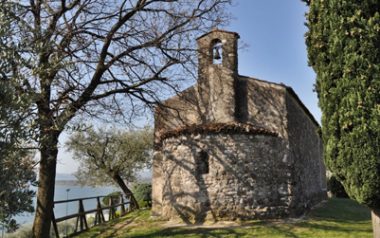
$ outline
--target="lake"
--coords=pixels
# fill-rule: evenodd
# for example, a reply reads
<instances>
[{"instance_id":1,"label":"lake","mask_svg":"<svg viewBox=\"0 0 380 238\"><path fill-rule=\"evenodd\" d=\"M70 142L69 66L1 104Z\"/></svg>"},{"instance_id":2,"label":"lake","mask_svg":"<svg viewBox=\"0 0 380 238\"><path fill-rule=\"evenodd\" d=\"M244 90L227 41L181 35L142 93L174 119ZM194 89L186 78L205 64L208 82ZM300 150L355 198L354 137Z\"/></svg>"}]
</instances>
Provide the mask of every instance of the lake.
<instances>
[{"instance_id":1,"label":"lake","mask_svg":"<svg viewBox=\"0 0 380 238\"><path fill-rule=\"evenodd\" d=\"M120 191L120 189L116 187L112 186L104 187L100 187L80 186L70 182L65 182L57 181L56 183L54 201L61 200L80 198L98 196L103 196L116 191ZM55 217L57 218L68 215L73 214L78 212L78 201L74 202L60 204L57 204L54 209ZM21 225L25 224L32 223L34 218L34 213L24 213L15 217L16 221ZM96 208L96 199L92 199L83 201L85 210L94 209ZM34 199L34 207L36 202L36 199Z\"/></svg>"}]
</instances>

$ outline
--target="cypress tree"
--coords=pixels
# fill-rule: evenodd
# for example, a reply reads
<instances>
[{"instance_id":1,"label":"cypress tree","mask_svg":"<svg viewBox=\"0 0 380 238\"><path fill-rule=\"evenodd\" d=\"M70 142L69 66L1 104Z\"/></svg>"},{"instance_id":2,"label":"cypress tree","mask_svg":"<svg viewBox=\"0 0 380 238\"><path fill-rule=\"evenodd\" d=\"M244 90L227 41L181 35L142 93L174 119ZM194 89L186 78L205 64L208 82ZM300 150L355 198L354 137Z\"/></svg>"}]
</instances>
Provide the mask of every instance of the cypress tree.
<instances>
[{"instance_id":1,"label":"cypress tree","mask_svg":"<svg viewBox=\"0 0 380 238\"><path fill-rule=\"evenodd\" d=\"M319 105L322 111L322 131L324 146L324 153L326 165L343 184L349 196L360 203L368 206L379 216L380 204L380 12L380 0L348 0L344 1L338 0L312 0L307 2L310 8L307 17L307 25L309 30L305 37L308 50L309 63L317 74L316 89L319 99Z\"/></svg>"}]
</instances>

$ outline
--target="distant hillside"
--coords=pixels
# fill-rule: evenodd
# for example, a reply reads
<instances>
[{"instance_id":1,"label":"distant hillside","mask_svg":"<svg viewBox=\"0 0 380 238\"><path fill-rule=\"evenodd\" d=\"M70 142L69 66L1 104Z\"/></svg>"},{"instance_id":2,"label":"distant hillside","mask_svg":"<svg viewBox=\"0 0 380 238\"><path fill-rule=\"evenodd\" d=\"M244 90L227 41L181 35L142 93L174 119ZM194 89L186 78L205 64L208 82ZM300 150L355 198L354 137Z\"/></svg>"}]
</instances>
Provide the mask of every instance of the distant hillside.
<instances>
[{"instance_id":1,"label":"distant hillside","mask_svg":"<svg viewBox=\"0 0 380 238\"><path fill-rule=\"evenodd\" d=\"M55 185L62 186L79 186L79 184L77 180L56 180L55 183Z\"/></svg>"},{"instance_id":2,"label":"distant hillside","mask_svg":"<svg viewBox=\"0 0 380 238\"><path fill-rule=\"evenodd\" d=\"M78 181L77 180L72 174L62 173L57 173L56 178L55 184L61 186L76 186L78 185Z\"/></svg>"},{"instance_id":3,"label":"distant hillside","mask_svg":"<svg viewBox=\"0 0 380 238\"><path fill-rule=\"evenodd\" d=\"M137 174L137 181L140 183L151 183L152 175L152 170L150 169L145 169L141 171Z\"/></svg>"},{"instance_id":4,"label":"distant hillside","mask_svg":"<svg viewBox=\"0 0 380 238\"><path fill-rule=\"evenodd\" d=\"M56 177L56 181L68 181L66 180L71 181L76 181L76 179L74 175L66 173L57 173Z\"/></svg>"},{"instance_id":5,"label":"distant hillside","mask_svg":"<svg viewBox=\"0 0 380 238\"><path fill-rule=\"evenodd\" d=\"M78 186L80 185L74 175L65 173L57 173L56 178L55 184L57 185L66 186ZM140 183L150 183L151 181L152 176L151 174L151 170L146 169L137 174L137 182Z\"/></svg>"}]
</instances>

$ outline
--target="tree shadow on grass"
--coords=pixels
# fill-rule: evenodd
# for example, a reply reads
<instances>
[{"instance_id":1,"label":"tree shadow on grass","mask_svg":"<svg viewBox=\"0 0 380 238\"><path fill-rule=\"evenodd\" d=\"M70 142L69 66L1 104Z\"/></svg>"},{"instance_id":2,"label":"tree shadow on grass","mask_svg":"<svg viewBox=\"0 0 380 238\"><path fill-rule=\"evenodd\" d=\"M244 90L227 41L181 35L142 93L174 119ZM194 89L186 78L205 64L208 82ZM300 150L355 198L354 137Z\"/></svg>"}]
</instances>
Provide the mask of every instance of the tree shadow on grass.
<instances>
[{"instance_id":1,"label":"tree shadow on grass","mask_svg":"<svg viewBox=\"0 0 380 238\"><path fill-rule=\"evenodd\" d=\"M369 209L350 199L344 199L332 198L318 208L311 211L308 215L306 219L298 220L289 219L274 221L267 220L262 222L259 226L264 226L268 229L275 230L287 237L298 238L299 236L292 230L304 229L304 230L317 233L329 231L333 233L347 234L358 233L365 233L372 234L370 213ZM243 225L252 227L256 224L255 221L247 221Z\"/></svg>"},{"instance_id":2,"label":"tree shadow on grass","mask_svg":"<svg viewBox=\"0 0 380 238\"><path fill-rule=\"evenodd\" d=\"M142 235L132 235L126 237L135 238L145 238L168 237L174 237L186 236L204 238L220 238L228 236L230 238L237 238L242 237L249 234L243 232L239 232L232 228L185 228L173 227L171 228L166 228L157 232L157 231L150 233L145 233ZM250 237L255 238L254 235Z\"/></svg>"},{"instance_id":3,"label":"tree shadow on grass","mask_svg":"<svg viewBox=\"0 0 380 238\"><path fill-rule=\"evenodd\" d=\"M115 237L117 232L121 229L125 229L128 225L132 224L139 215L138 214L134 214L136 215L130 216L121 223L119 219L114 220L109 223L104 223L91 229L95 229L98 231L88 236L89 238L106 237ZM116 225L114 224L123 224L117 229L112 229L112 232L110 232L112 225Z\"/></svg>"},{"instance_id":4,"label":"tree shadow on grass","mask_svg":"<svg viewBox=\"0 0 380 238\"><path fill-rule=\"evenodd\" d=\"M308 218L305 220L296 222L291 226L296 229L298 228L302 228L306 230L319 232L320 231L329 231L339 233L347 233L347 234L360 232L372 234L370 213L369 209L359 204L355 201L348 199L333 198L330 199L320 207L313 210L308 214ZM278 230L279 229L283 229L282 227L276 226Z\"/></svg>"},{"instance_id":5,"label":"tree shadow on grass","mask_svg":"<svg viewBox=\"0 0 380 238\"><path fill-rule=\"evenodd\" d=\"M304 223L300 223L296 224L297 227L304 228L308 230L314 230L329 231L346 233L357 232L366 232L371 233L372 231L371 227L369 225L368 229L350 226L344 226L343 227L344 223L349 224L359 224L357 223L342 222L341 224L331 223L331 225L327 224L322 224L310 223L302 222Z\"/></svg>"},{"instance_id":6,"label":"tree shadow on grass","mask_svg":"<svg viewBox=\"0 0 380 238\"><path fill-rule=\"evenodd\" d=\"M200 227L196 226L172 227L165 228L157 231L158 230L144 232L143 234L131 234L126 234L125 238L151 238L174 237L178 237L215 238L236 238L245 237L254 238L271 237L271 235L278 235L280 234L285 237L292 238L300 238L296 234L291 231L291 227L282 227L268 221L248 221L241 224L242 225L235 226L235 225L223 227Z\"/></svg>"},{"instance_id":7,"label":"tree shadow on grass","mask_svg":"<svg viewBox=\"0 0 380 238\"><path fill-rule=\"evenodd\" d=\"M353 223L355 224L359 222L366 222L371 220L370 210L366 207L360 204L355 201L350 199L340 198L332 198L328 200L328 201L318 208L311 211L309 215L313 218L317 220L331 221L336 222Z\"/></svg>"}]
</instances>

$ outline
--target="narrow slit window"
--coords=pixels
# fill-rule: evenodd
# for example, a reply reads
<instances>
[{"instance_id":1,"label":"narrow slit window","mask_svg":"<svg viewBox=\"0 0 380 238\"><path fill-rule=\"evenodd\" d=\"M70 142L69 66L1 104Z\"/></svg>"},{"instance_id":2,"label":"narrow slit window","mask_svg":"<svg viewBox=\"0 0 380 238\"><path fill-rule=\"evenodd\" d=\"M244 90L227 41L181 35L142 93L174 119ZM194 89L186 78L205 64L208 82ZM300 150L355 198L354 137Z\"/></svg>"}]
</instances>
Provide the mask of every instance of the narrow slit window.
<instances>
[{"instance_id":1,"label":"narrow slit window","mask_svg":"<svg viewBox=\"0 0 380 238\"><path fill-rule=\"evenodd\" d=\"M223 51L222 42L218 39L217 39L212 42L212 63L215 64L221 64L223 59Z\"/></svg>"},{"instance_id":2,"label":"narrow slit window","mask_svg":"<svg viewBox=\"0 0 380 238\"><path fill-rule=\"evenodd\" d=\"M209 172L209 157L207 152L202 150L202 151L199 152L196 159L196 170L197 174L208 174Z\"/></svg>"}]
</instances>

